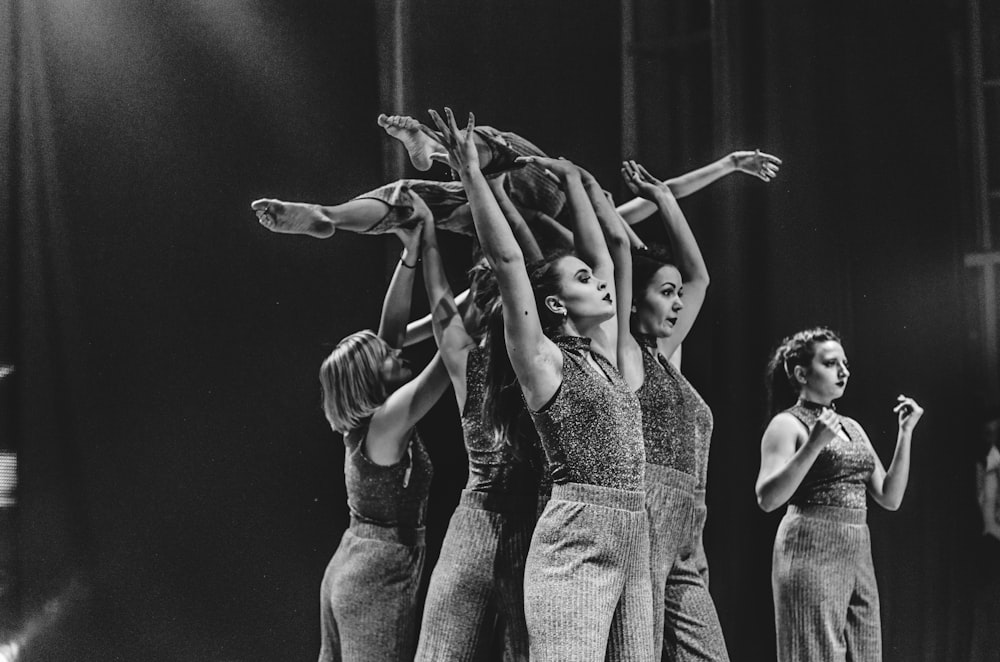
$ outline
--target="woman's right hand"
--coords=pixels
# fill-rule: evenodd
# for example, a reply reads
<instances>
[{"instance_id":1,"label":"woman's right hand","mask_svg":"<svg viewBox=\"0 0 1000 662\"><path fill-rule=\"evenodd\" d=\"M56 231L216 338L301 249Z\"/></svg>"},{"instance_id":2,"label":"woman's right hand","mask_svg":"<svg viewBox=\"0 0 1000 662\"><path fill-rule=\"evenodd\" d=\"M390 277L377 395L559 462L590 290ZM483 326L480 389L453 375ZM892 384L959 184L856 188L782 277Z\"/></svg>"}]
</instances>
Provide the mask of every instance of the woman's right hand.
<instances>
[{"instance_id":1,"label":"woman's right hand","mask_svg":"<svg viewBox=\"0 0 1000 662\"><path fill-rule=\"evenodd\" d=\"M458 129L452 110L445 106L446 123L434 109L429 110L432 119L440 132L440 136L427 129L422 129L427 134L434 138L444 146L449 164L454 170L460 174L465 170L480 170L480 164L479 157L474 138L475 119L473 113L469 112L467 128L463 131Z\"/></svg>"},{"instance_id":2,"label":"woman's right hand","mask_svg":"<svg viewBox=\"0 0 1000 662\"><path fill-rule=\"evenodd\" d=\"M659 196L672 195L669 187L649 173L644 167L633 160L623 162L621 170L622 177L630 190L636 195L650 201L655 202Z\"/></svg>"},{"instance_id":3,"label":"woman's right hand","mask_svg":"<svg viewBox=\"0 0 1000 662\"><path fill-rule=\"evenodd\" d=\"M817 446L820 450L830 443L837 435L837 415L832 409L825 409L819 416L810 433L807 443Z\"/></svg>"}]
</instances>

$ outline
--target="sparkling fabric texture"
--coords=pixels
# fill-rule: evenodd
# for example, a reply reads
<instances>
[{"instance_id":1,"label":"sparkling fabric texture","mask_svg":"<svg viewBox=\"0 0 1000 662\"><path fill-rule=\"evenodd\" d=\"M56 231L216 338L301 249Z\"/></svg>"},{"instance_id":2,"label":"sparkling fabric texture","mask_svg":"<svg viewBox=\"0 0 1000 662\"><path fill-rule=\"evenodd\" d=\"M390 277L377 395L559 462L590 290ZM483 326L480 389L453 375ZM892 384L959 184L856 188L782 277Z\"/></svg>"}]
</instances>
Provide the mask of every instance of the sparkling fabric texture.
<instances>
[{"instance_id":1,"label":"sparkling fabric texture","mask_svg":"<svg viewBox=\"0 0 1000 662\"><path fill-rule=\"evenodd\" d=\"M704 488L713 426L711 409L689 382L666 358L658 354L654 357L648 350L643 350L644 383L636 393L642 408L646 458L647 463L665 466L696 477L699 487ZM655 338L642 336L638 339L647 349L651 344L655 352Z\"/></svg>"},{"instance_id":2,"label":"sparkling fabric texture","mask_svg":"<svg viewBox=\"0 0 1000 662\"><path fill-rule=\"evenodd\" d=\"M837 416L840 423L837 437L822 449L789 503L798 506L812 505L859 509L865 509L867 505L866 494L866 483L875 466L869 445L859 425L849 417ZM811 431L823 409L822 405L800 400L797 404L786 410L800 421Z\"/></svg>"},{"instance_id":3,"label":"sparkling fabric texture","mask_svg":"<svg viewBox=\"0 0 1000 662\"><path fill-rule=\"evenodd\" d=\"M399 462L386 466L376 464L368 458L364 451L367 431L367 427L349 432L344 438L346 448L345 459L345 479L351 516L358 521L388 526L419 527L425 524L428 494L433 471L429 455L415 428L412 433L407 450Z\"/></svg>"},{"instance_id":4,"label":"sparkling fabric texture","mask_svg":"<svg viewBox=\"0 0 1000 662\"><path fill-rule=\"evenodd\" d=\"M574 336L560 336L554 339L563 354L562 382L555 396L542 410L531 413L544 448L552 482L556 484L577 483L634 491L643 489L645 457L642 433L642 419L639 401L614 366L600 354L591 351L589 338ZM598 372L586 359L589 353L601 368Z\"/></svg>"},{"instance_id":5,"label":"sparkling fabric texture","mask_svg":"<svg viewBox=\"0 0 1000 662\"><path fill-rule=\"evenodd\" d=\"M469 474L466 490L509 493L518 491L536 495L538 484L538 476L531 465L530 456L533 447L537 447L537 436L521 434L518 438L518 453L524 457L516 457L514 448L508 443L498 442L486 428L482 416L482 408L488 367L488 348L477 346L468 353L466 365L466 399L461 418L461 422L469 464ZM523 429L526 425L533 430L533 424L528 420L522 420L517 429Z\"/></svg>"}]
</instances>

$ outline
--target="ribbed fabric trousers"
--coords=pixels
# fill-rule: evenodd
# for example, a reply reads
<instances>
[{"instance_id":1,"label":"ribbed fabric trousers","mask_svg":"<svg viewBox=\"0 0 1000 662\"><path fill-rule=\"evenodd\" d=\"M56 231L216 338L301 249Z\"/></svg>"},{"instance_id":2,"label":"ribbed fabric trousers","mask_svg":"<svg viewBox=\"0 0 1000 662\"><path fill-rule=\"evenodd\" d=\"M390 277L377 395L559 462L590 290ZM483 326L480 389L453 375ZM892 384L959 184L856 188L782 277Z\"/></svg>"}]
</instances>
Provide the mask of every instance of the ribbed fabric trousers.
<instances>
[{"instance_id":1,"label":"ribbed fabric trousers","mask_svg":"<svg viewBox=\"0 0 1000 662\"><path fill-rule=\"evenodd\" d=\"M416 658L420 662L429 661L470 662L501 646L506 648L505 659L528 661L528 642L523 603L524 568L535 519L535 500L468 490L464 490L447 530L439 559L432 574L426 599ZM494 637L496 631L489 622L496 614L504 626L503 644Z\"/></svg>"},{"instance_id":2,"label":"ribbed fabric trousers","mask_svg":"<svg viewBox=\"0 0 1000 662\"><path fill-rule=\"evenodd\" d=\"M416 634L417 597L425 555L424 529L386 527L352 520L326 570L320 592L321 646L318 662L391 662L412 660Z\"/></svg>"},{"instance_id":3,"label":"ribbed fabric trousers","mask_svg":"<svg viewBox=\"0 0 1000 662\"><path fill-rule=\"evenodd\" d=\"M574 483L554 485L549 500L535 528L525 568L525 611L532 662L566 661L583 662L623 661L638 662L653 660L653 612L650 597L648 528L644 511L643 491L631 491Z\"/></svg>"},{"instance_id":4,"label":"ribbed fabric trousers","mask_svg":"<svg viewBox=\"0 0 1000 662\"><path fill-rule=\"evenodd\" d=\"M707 519L706 491L703 489L695 489L694 530L695 546L692 554L694 563L698 573L701 577L706 588L709 588L709 570L707 557L704 546L704 529Z\"/></svg>"},{"instance_id":5,"label":"ribbed fabric trousers","mask_svg":"<svg viewBox=\"0 0 1000 662\"><path fill-rule=\"evenodd\" d=\"M799 507L790 505L778 528L773 551L772 580L779 662L829 662L849 660L853 662L880 662L882 658L879 601L865 510L822 506Z\"/></svg>"},{"instance_id":6,"label":"ribbed fabric trousers","mask_svg":"<svg viewBox=\"0 0 1000 662\"><path fill-rule=\"evenodd\" d=\"M649 522L652 602L654 613L654 651L660 659L676 662L701 661L728 661L728 654L714 603L697 568L695 554L697 545L695 480L692 476L665 466L648 464L645 469L646 483L646 511Z\"/></svg>"}]
</instances>

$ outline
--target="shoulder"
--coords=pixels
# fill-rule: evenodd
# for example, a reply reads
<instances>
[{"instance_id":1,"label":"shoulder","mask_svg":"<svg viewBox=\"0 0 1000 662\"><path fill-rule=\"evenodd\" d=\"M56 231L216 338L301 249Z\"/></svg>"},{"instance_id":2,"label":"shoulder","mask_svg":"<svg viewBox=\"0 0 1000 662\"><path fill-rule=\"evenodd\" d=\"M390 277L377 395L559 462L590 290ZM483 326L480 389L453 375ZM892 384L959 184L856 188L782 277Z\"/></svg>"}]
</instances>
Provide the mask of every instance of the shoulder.
<instances>
[{"instance_id":1,"label":"shoulder","mask_svg":"<svg viewBox=\"0 0 1000 662\"><path fill-rule=\"evenodd\" d=\"M765 431L765 437L770 436L776 436L797 438L808 433L805 423L791 413L786 411L782 411L775 415L769 423Z\"/></svg>"}]
</instances>

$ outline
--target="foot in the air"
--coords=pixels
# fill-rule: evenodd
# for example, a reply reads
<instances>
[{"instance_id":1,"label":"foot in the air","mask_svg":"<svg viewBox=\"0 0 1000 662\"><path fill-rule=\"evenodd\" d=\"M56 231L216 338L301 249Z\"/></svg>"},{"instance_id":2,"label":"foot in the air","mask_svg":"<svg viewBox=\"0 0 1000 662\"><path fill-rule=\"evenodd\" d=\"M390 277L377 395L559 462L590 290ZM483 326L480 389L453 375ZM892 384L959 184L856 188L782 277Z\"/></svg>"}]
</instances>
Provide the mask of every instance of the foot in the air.
<instances>
[{"instance_id":1,"label":"foot in the air","mask_svg":"<svg viewBox=\"0 0 1000 662\"><path fill-rule=\"evenodd\" d=\"M444 149L427 135L420 130L420 122L409 116L388 116L384 114L380 114L377 119L378 124L392 137L400 141L406 149L412 164L417 170L426 171L432 167L432 155Z\"/></svg>"},{"instance_id":2,"label":"foot in the air","mask_svg":"<svg viewBox=\"0 0 1000 662\"><path fill-rule=\"evenodd\" d=\"M322 213L322 209L319 205L311 204L283 202L275 199L260 199L252 202L251 207L255 212L261 225L274 232L292 234L302 234L320 238L327 238L333 235L336 229L333 223Z\"/></svg>"}]
</instances>

